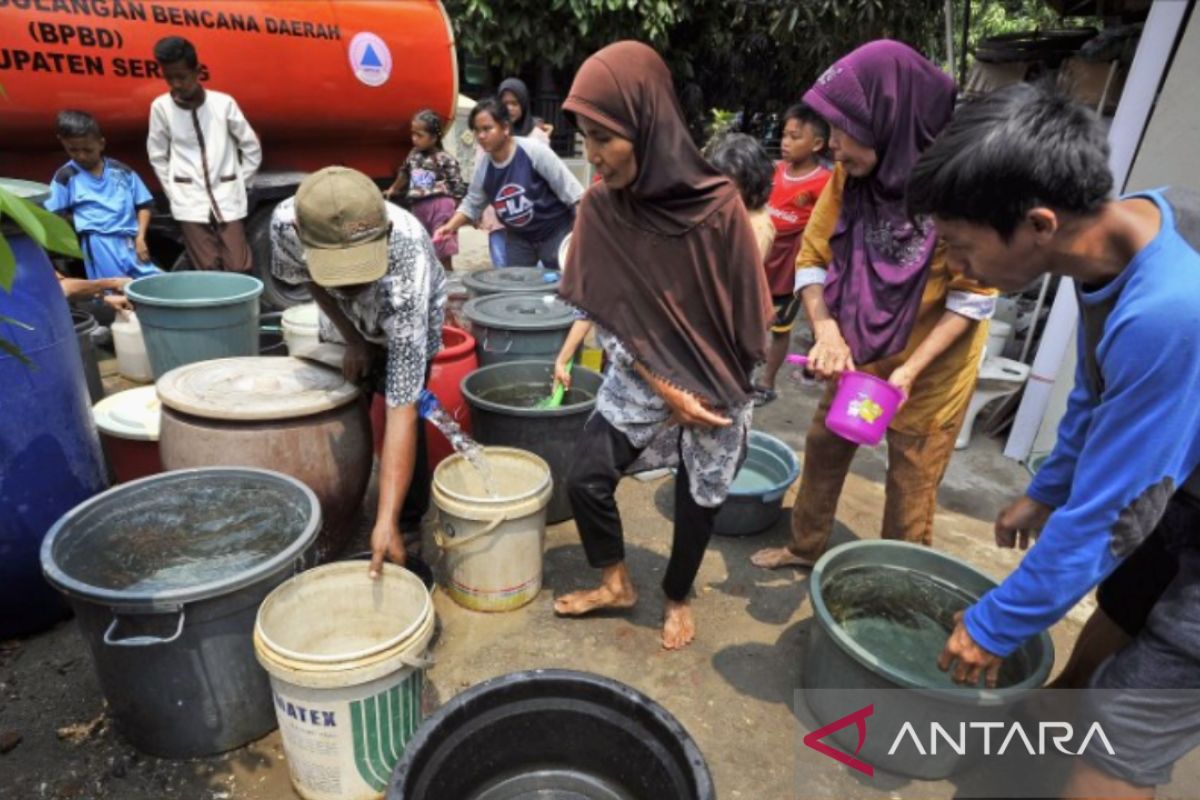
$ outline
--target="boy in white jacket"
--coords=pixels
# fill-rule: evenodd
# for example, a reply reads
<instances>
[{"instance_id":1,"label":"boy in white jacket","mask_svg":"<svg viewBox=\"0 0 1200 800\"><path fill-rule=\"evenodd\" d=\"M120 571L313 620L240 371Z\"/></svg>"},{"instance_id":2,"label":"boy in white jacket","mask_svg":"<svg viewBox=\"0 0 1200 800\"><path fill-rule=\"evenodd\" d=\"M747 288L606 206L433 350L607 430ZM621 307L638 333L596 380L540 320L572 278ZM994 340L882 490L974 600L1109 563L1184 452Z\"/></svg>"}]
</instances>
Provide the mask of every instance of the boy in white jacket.
<instances>
[{"instance_id":1,"label":"boy in white jacket","mask_svg":"<svg viewBox=\"0 0 1200 800\"><path fill-rule=\"evenodd\" d=\"M247 215L247 184L260 167L262 155L259 140L232 96L204 88L200 83L200 70L196 50L188 40L173 36L158 40L153 51L171 91L156 98L151 107L147 148L149 160L170 203L173 216L181 226L189 258L196 269L247 272L252 269L252 258L242 221Z\"/></svg>"}]
</instances>

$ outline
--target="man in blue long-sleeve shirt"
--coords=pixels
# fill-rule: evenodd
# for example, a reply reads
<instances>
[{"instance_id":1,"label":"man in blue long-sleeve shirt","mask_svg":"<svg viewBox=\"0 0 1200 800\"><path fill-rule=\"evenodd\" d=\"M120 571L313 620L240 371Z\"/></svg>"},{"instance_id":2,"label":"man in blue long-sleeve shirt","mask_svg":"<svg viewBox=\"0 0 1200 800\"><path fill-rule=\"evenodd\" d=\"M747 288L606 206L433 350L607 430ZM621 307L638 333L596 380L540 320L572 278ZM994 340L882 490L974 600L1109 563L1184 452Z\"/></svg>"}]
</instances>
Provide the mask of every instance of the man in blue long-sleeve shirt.
<instances>
[{"instance_id":1,"label":"man in blue long-sleeve shirt","mask_svg":"<svg viewBox=\"0 0 1200 800\"><path fill-rule=\"evenodd\" d=\"M1078 338L1079 368L1055 449L1023 497L1002 511L995 527L998 545L1026 547L1031 533L1041 535L1013 574L962 615L939 661L959 682L995 684L1000 662L1029 637L1049 627L1097 585L1100 608L1128 637L1128 644L1103 661L1090 680L1095 689L1200 690L1200 258L1200 194L1175 188L1113 198L1106 138L1092 112L1036 87L1020 84L965 106L916 166L908 189L910 213L933 215L952 262L973 277L1006 290L1019 290L1047 272L1075 279L1081 314ZM1124 741L1118 757L1088 752L1063 796L1153 797L1155 785L1168 782L1174 761L1200 743L1200 699L1164 703L1144 692L1123 692L1103 709L1106 728ZM1200 698L1199 690L1176 697Z\"/></svg>"}]
</instances>

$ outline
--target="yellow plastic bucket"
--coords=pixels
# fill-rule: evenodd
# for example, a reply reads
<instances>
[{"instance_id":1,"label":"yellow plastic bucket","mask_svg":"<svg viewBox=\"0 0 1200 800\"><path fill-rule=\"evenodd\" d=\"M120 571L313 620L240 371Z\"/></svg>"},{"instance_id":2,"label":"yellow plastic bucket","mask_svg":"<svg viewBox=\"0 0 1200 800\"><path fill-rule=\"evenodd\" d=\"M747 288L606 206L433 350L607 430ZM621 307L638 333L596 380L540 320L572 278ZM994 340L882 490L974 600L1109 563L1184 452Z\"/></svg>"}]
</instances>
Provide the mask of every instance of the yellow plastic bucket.
<instances>
[{"instance_id":1,"label":"yellow plastic bucket","mask_svg":"<svg viewBox=\"0 0 1200 800\"><path fill-rule=\"evenodd\" d=\"M460 453L445 459L434 472L432 495L439 514L434 538L445 554L446 592L460 605L473 610L489 612L509 611L526 605L536 597L542 585L546 514L553 487L549 465L541 458L527 451L504 447L485 447L482 452L491 472L494 495L487 492L482 474Z\"/></svg>"},{"instance_id":2,"label":"yellow plastic bucket","mask_svg":"<svg viewBox=\"0 0 1200 800\"><path fill-rule=\"evenodd\" d=\"M306 800L365 800L383 797L392 771L423 718L421 705L428 646L437 623L429 591L413 573L388 563L377 581L369 580L363 561L332 563L298 575L276 588L260 606L253 635L256 657L269 674L285 754L295 791Z\"/></svg>"}]
</instances>

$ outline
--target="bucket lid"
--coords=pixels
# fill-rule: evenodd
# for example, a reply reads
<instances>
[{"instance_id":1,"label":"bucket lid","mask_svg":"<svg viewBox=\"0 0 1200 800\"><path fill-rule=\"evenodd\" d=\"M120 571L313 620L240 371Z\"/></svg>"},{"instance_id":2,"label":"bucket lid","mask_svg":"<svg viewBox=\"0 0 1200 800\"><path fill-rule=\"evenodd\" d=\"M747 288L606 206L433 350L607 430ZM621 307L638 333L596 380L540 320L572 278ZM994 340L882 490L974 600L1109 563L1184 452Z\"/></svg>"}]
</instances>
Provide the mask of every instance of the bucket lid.
<instances>
[{"instance_id":1,"label":"bucket lid","mask_svg":"<svg viewBox=\"0 0 1200 800\"><path fill-rule=\"evenodd\" d=\"M291 476L261 469L220 467L172 471L117 486L75 507L54 525L42 543L41 562L48 581L70 596L121 606L148 604L160 609L231 593L285 569L293 570L316 537L321 524L320 504L312 490Z\"/></svg>"},{"instance_id":2,"label":"bucket lid","mask_svg":"<svg viewBox=\"0 0 1200 800\"><path fill-rule=\"evenodd\" d=\"M282 322L286 325L301 328L315 328L319 327L320 311L318 306L315 302L294 306L283 311L282 316Z\"/></svg>"},{"instance_id":3,"label":"bucket lid","mask_svg":"<svg viewBox=\"0 0 1200 800\"><path fill-rule=\"evenodd\" d=\"M464 285L469 289L483 295L499 293L526 292L553 293L557 290L560 278L560 272L534 267L507 267L489 269L467 274L463 279Z\"/></svg>"},{"instance_id":4,"label":"bucket lid","mask_svg":"<svg viewBox=\"0 0 1200 800\"><path fill-rule=\"evenodd\" d=\"M93 407L93 414L96 425L104 433L124 439L155 442L159 440L161 404L154 386L150 385L123 391L104 398Z\"/></svg>"},{"instance_id":5,"label":"bucket lid","mask_svg":"<svg viewBox=\"0 0 1200 800\"><path fill-rule=\"evenodd\" d=\"M164 405L175 410L206 418L228 420L275 420L308 416L346 405L358 396L359 389L335 371L297 358L252 356L201 361L179 367L165 374L157 383L158 395Z\"/></svg>"},{"instance_id":6,"label":"bucket lid","mask_svg":"<svg viewBox=\"0 0 1200 800\"><path fill-rule=\"evenodd\" d=\"M472 323L492 328L531 331L553 330L569 327L575 320L575 313L573 309L554 295L546 294L522 294L514 293L488 295L471 300L464 307L464 313Z\"/></svg>"}]
</instances>

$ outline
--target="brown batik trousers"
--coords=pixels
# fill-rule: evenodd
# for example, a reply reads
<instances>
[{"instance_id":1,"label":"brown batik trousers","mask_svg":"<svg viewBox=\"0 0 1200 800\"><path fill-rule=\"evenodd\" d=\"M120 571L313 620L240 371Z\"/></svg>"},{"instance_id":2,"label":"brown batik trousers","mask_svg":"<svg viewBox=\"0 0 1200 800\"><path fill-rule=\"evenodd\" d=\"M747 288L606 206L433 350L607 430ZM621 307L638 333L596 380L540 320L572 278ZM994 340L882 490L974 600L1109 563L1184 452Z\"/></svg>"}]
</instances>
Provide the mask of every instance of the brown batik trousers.
<instances>
[{"instance_id":1,"label":"brown batik trousers","mask_svg":"<svg viewBox=\"0 0 1200 800\"><path fill-rule=\"evenodd\" d=\"M960 413L956 424L925 434L908 434L889 429L887 433L888 459L882 537L927 545L932 544L937 491L946 471L963 418ZM833 395L832 387L824 396L807 435L800 488L793 508L791 524L792 539L788 549L800 558L815 561L824 553L833 528L837 505L857 446L827 429L824 423Z\"/></svg>"}]
</instances>

